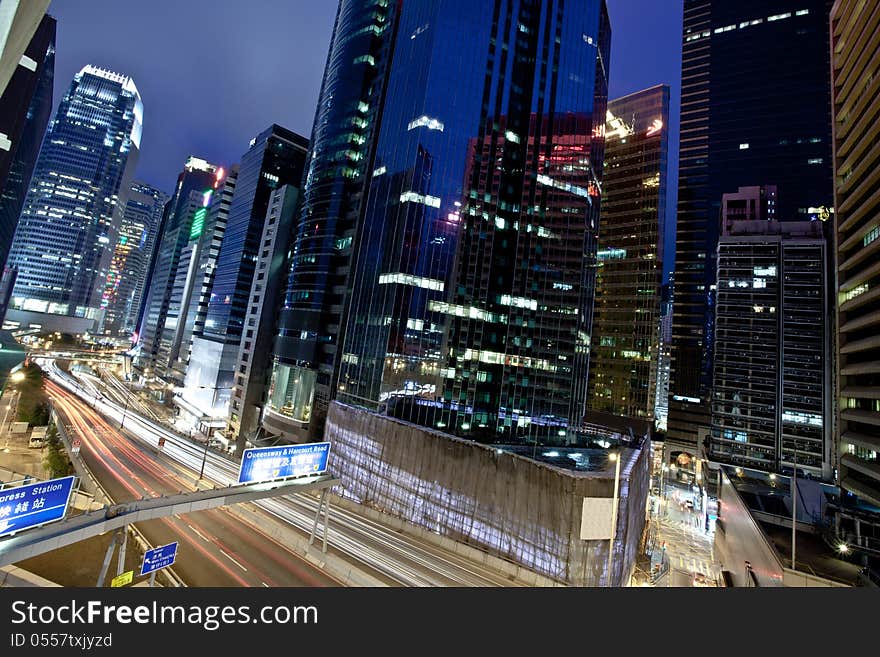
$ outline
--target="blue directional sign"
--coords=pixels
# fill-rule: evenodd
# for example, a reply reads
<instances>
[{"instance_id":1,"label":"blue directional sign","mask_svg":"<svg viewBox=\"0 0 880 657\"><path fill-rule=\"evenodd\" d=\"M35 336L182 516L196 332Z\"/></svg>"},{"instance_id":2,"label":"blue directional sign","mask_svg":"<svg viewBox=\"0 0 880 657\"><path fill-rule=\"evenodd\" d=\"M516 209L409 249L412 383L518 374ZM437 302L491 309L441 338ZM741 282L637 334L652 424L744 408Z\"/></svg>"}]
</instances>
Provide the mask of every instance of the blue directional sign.
<instances>
[{"instance_id":1,"label":"blue directional sign","mask_svg":"<svg viewBox=\"0 0 880 657\"><path fill-rule=\"evenodd\" d=\"M324 473L327 467L330 446L329 442L247 449L243 451L238 483L249 483Z\"/></svg>"},{"instance_id":2,"label":"blue directional sign","mask_svg":"<svg viewBox=\"0 0 880 657\"><path fill-rule=\"evenodd\" d=\"M166 545L151 549L146 551L142 565L140 575L145 575L157 570L167 567L173 564L176 558L178 542L174 542Z\"/></svg>"},{"instance_id":3,"label":"blue directional sign","mask_svg":"<svg viewBox=\"0 0 880 657\"><path fill-rule=\"evenodd\" d=\"M32 483L22 486L0 490L0 536L13 533L62 519L65 515L72 492L75 476Z\"/></svg>"}]
</instances>

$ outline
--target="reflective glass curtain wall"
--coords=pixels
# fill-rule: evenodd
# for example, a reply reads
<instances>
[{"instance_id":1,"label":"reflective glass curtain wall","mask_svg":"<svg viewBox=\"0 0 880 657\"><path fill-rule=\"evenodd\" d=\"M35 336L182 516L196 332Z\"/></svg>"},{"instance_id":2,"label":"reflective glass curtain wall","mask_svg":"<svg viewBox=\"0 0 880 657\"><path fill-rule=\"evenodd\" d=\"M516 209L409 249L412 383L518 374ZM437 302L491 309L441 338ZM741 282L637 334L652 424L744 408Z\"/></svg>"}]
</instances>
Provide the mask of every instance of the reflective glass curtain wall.
<instances>
[{"instance_id":1,"label":"reflective glass curtain wall","mask_svg":"<svg viewBox=\"0 0 880 657\"><path fill-rule=\"evenodd\" d=\"M599 210L610 33L604 2L487 1L445 0L441 2L411 2L402 6L363 220L355 239L354 272L337 392L338 399L480 441L563 443L573 439L584 412Z\"/></svg>"},{"instance_id":2,"label":"reflective glass curtain wall","mask_svg":"<svg viewBox=\"0 0 880 657\"><path fill-rule=\"evenodd\" d=\"M293 232L290 273L275 344L271 395L263 418L266 429L297 440L316 439L321 435L335 373L337 350L344 329L343 308L347 292L352 246L365 192L364 188L372 173L372 153L380 120L386 68L394 33L394 15L398 4L384 0L340 0L311 136L307 170L304 177L301 209Z\"/></svg>"}]
</instances>

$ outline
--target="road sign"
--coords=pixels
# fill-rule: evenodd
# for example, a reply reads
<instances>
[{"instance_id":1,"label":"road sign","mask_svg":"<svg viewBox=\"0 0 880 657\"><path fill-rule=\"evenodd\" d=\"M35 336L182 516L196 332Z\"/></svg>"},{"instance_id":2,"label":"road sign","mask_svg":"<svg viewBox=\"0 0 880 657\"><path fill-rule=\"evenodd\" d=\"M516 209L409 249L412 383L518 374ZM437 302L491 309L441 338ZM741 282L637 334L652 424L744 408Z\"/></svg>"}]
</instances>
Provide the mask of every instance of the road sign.
<instances>
[{"instance_id":1,"label":"road sign","mask_svg":"<svg viewBox=\"0 0 880 657\"><path fill-rule=\"evenodd\" d=\"M81 446L81 440L77 438L72 441L71 448L71 453L73 454L77 454L80 452Z\"/></svg>"},{"instance_id":2,"label":"road sign","mask_svg":"<svg viewBox=\"0 0 880 657\"><path fill-rule=\"evenodd\" d=\"M115 577L111 581L111 587L119 587L124 586L132 582L133 578L133 571L128 571L124 573Z\"/></svg>"},{"instance_id":3,"label":"road sign","mask_svg":"<svg viewBox=\"0 0 880 657\"><path fill-rule=\"evenodd\" d=\"M62 519L65 515L71 495L75 476L39 482L17 487L0 490L0 536L13 533Z\"/></svg>"},{"instance_id":4,"label":"road sign","mask_svg":"<svg viewBox=\"0 0 880 657\"><path fill-rule=\"evenodd\" d=\"M303 444L261 448L251 448L243 451L238 483L251 483L276 479L318 474L326 472L330 446L329 442Z\"/></svg>"},{"instance_id":5,"label":"road sign","mask_svg":"<svg viewBox=\"0 0 880 657\"><path fill-rule=\"evenodd\" d=\"M140 575L145 575L157 570L167 567L173 564L176 558L178 542L174 542L166 545L151 549L146 551L141 569Z\"/></svg>"}]
</instances>

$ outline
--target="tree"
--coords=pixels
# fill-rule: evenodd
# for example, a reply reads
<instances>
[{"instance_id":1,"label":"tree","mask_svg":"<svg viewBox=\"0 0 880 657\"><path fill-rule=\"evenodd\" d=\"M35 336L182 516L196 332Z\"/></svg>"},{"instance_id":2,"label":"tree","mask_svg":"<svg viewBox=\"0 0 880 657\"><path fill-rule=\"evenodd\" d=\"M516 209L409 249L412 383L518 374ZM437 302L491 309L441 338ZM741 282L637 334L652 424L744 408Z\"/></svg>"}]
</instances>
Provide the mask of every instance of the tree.
<instances>
[{"instance_id":1,"label":"tree","mask_svg":"<svg viewBox=\"0 0 880 657\"><path fill-rule=\"evenodd\" d=\"M49 471L52 478L62 477L74 474L74 468L64 449L58 434L56 426L53 424L48 428L46 440L48 449L44 461L44 465Z\"/></svg>"}]
</instances>

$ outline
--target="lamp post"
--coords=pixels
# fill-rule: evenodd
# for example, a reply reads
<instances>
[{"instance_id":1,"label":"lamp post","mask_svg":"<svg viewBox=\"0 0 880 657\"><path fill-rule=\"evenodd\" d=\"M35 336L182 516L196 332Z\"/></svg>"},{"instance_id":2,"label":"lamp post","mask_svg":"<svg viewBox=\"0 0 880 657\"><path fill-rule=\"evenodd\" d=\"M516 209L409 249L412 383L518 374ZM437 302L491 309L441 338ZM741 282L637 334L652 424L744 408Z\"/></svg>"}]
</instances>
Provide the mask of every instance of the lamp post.
<instances>
[{"instance_id":1,"label":"lamp post","mask_svg":"<svg viewBox=\"0 0 880 657\"><path fill-rule=\"evenodd\" d=\"M621 457L619 452L610 452L609 459L615 463L615 468L614 489L612 505L611 534L609 541L609 546L607 560L607 586L611 587L612 573L612 558L616 533L618 505L619 483Z\"/></svg>"},{"instance_id":2,"label":"lamp post","mask_svg":"<svg viewBox=\"0 0 880 657\"><path fill-rule=\"evenodd\" d=\"M201 467L199 475L199 482L203 479L206 462L207 456L209 439L206 434L205 439L203 457Z\"/></svg>"},{"instance_id":3,"label":"lamp post","mask_svg":"<svg viewBox=\"0 0 880 657\"><path fill-rule=\"evenodd\" d=\"M129 405L130 396L132 393L125 387L126 392L125 397L125 404L120 425L120 431L124 426L124 422L126 417L127 409Z\"/></svg>"}]
</instances>

